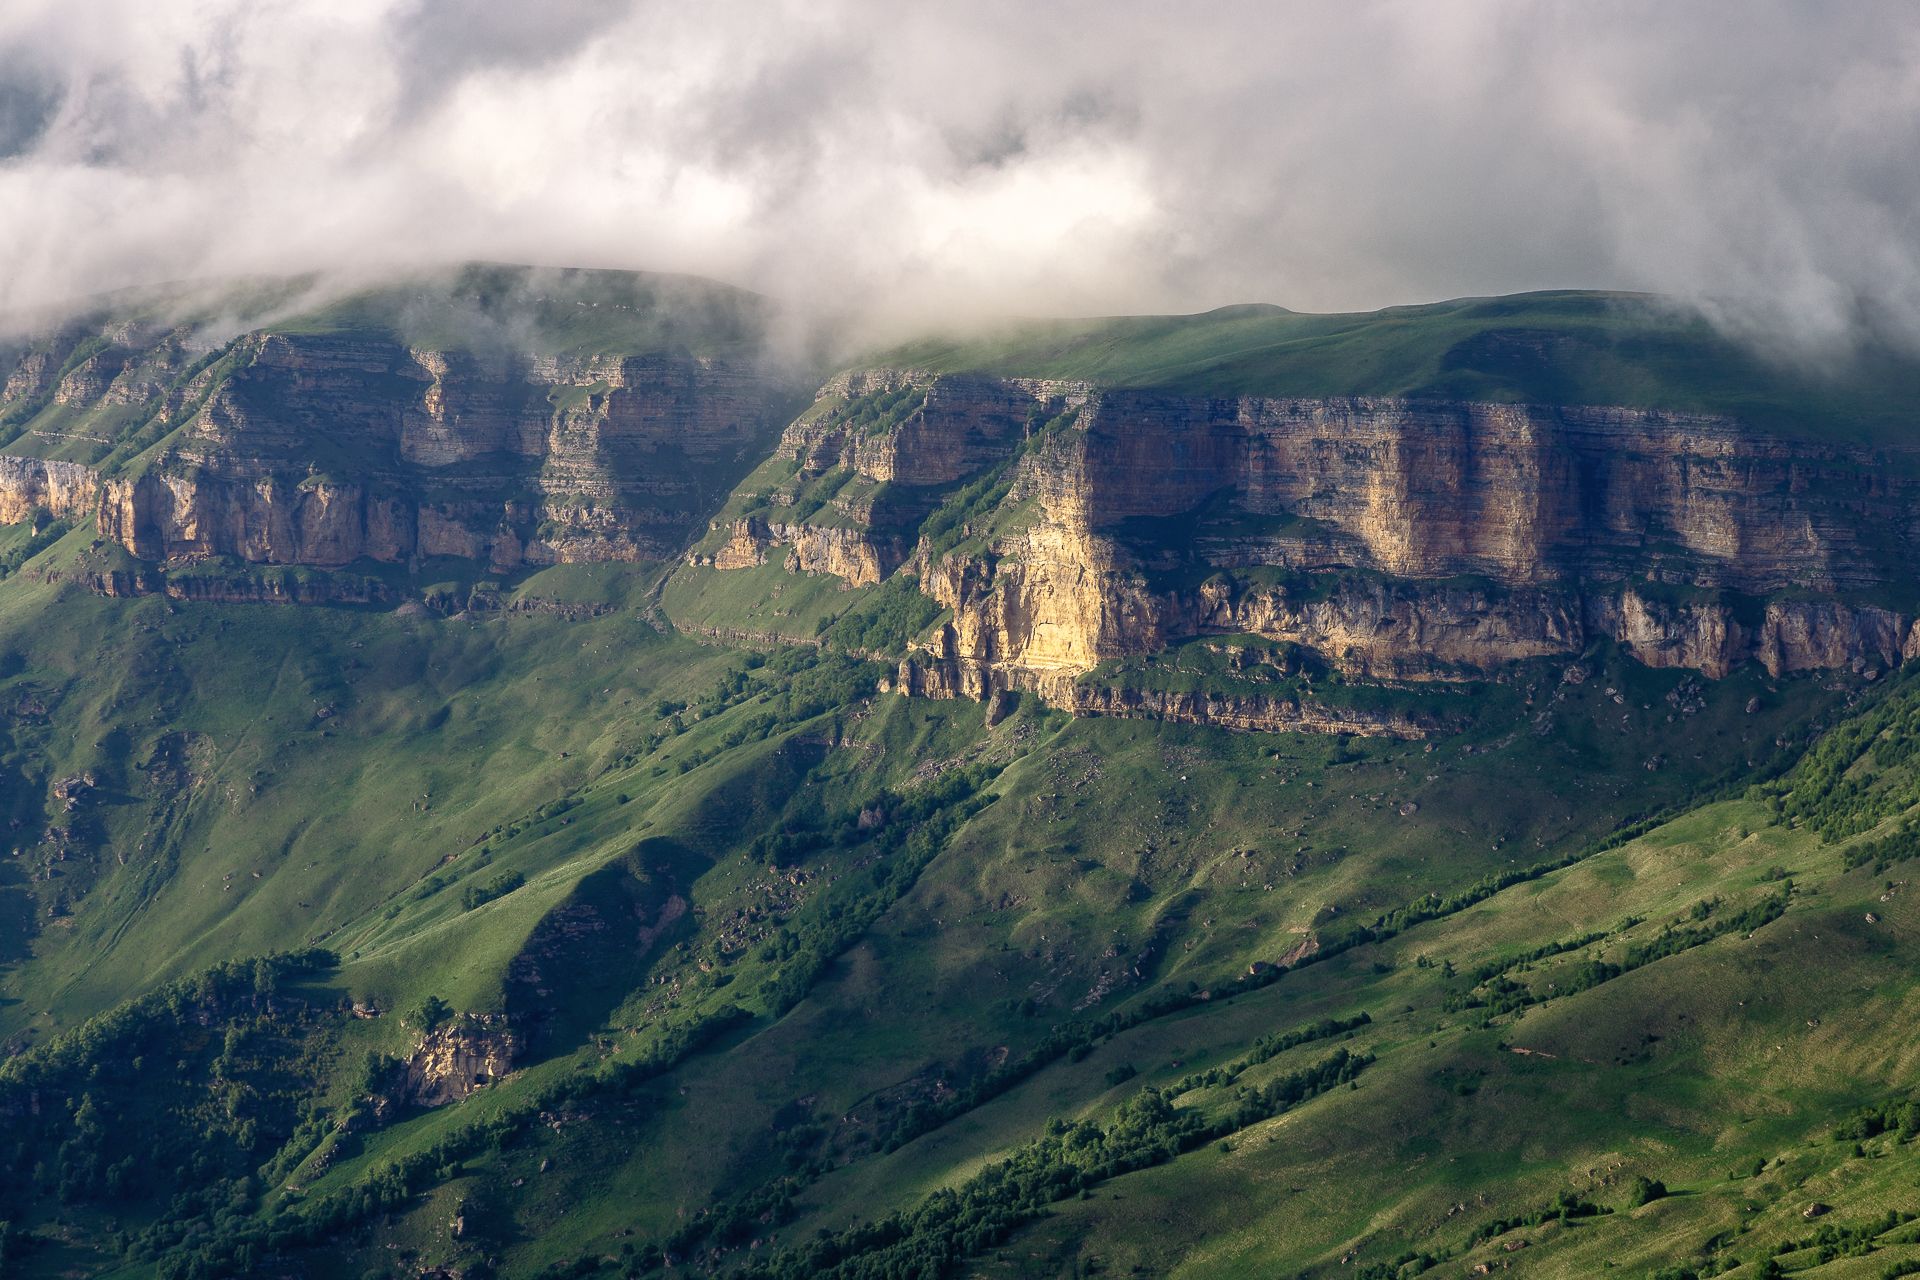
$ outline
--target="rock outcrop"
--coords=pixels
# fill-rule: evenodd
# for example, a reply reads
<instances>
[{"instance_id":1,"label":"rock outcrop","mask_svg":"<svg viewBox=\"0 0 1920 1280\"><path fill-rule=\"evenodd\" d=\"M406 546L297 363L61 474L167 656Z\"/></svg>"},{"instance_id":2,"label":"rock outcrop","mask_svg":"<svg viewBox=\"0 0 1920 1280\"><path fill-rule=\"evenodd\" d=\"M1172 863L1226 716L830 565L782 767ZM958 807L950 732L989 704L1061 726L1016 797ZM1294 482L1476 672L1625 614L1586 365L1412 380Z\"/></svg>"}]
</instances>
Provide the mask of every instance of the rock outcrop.
<instances>
[{"instance_id":1,"label":"rock outcrop","mask_svg":"<svg viewBox=\"0 0 1920 1280\"><path fill-rule=\"evenodd\" d=\"M838 469L926 497L892 501L893 522L843 503L828 528L774 509L736 523L708 562L719 568L764 562L769 546L794 547L789 566L868 585L903 563L931 599L951 612L899 683L920 693L975 696L1022 688L1070 709L1265 723L1338 717L1295 702L1213 705L1204 697L1098 686L1080 678L1105 661L1140 657L1193 637L1246 635L1304 646L1345 674L1371 679L1432 680L1482 675L1510 661L1577 652L1612 639L1645 664L1723 675L1750 661L1773 673L1896 664L1920 653L1914 614L1884 602L1920 596L1912 565L1920 544L1920 470L1880 451L1761 434L1724 418L1649 410L1399 400L1227 398L881 370L841 376L782 438L802 480ZM998 473L1000 488L930 538L919 521L964 482Z\"/></svg>"},{"instance_id":2,"label":"rock outcrop","mask_svg":"<svg viewBox=\"0 0 1920 1280\"><path fill-rule=\"evenodd\" d=\"M93 592L108 597L162 595L175 600L223 604L364 605L393 603L399 595L389 583L351 573L305 575L270 572L210 572L202 565L189 565L184 572L170 572L158 566L88 571L75 576Z\"/></svg>"},{"instance_id":3,"label":"rock outcrop","mask_svg":"<svg viewBox=\"0 0 1920 1280\"><path fill-rule=\"evenodd\" d=\"M403 1102L432 1108L459 1100L507 1075L519 1048L516 1038L500 1016L467 1014L424 1034L406 1061L401 1088Z\"/></svg>"},{"instance_id":4,"label":"rock outcrop","mask_svg":"<svg viewBox=\"0 0 1920 1280\"><path fill-rule=\"evenodd\" d=\"M98 476L91 468L72 462L0 454L0 524L13 524L29 520L43 512L56 519L71 522L93 514L98 486Z\"/></svg>"},{"instance_id":5,"label":"rock outcrop","mask_svg":"<svg viewBox=\"0 0 1920 1280\"><path fill-rule=\"evenodd\" d=\"M363 339L264 334L253 337L245 366L218 389L178 440L143 475L106 481L100 505L100 532L144 559L224 553L257 563L343 565L361 558L390 564L443 555L483 561L498 570L550 563L667 558L677 553L735 469L745 469L774 431L776 396L751 363L668 356L557 359L424 351Z\"/></svg>"},{"instance_id":6,"label":"rock outcrop","mask_svg":"<svg viewBox=\"0 0 1920 1280\"><path fill-rule=\"evenodd\" d=\"M1437 722L1398 710L1368 711L1340 707L1305 696L1150 689L1078 679L1067 673L1038 673L951 658L901 662L894 689L910 696L988 701L990 722L999 718L994 709L996 698L1007 692L1031 692L1052 707L1078 715L1112 716L1211 725L1250 731L1298 731L1409 739L1426 736L1441 727Z\"/></svg>"},{"instance_id":7,"label":"rock outcrop","mask_svg":"<svg viewBox=\"0 0 1920 1280\"><path fill-rule=\"evenodd\" d=\"M765 357L758 322L683 316L639 278L594 279L530 299L540 323L518 313L497 320L478 313L485 297L418 298L401 289L366 304L364 320L281 320L231 339L216 336L217 316L198 324L92 318L53 329L0 356L0 524L42 509L67 520L96 516L100 535L147 561L222 555L253 563L335 567L361 560L404 565L443 556L481 561L497 571L568 562L654 560L678 556L740 475L760 460L789 416L795 388ZM474 289L532 287L530 273L481 276ZM577 316L604 308L621 316L588 323ZM721 297L712 305L752 310L751 302Z\"/></svg>"},{"instance_id":8,"label":"rock outcrop","mask_svg":"<svg viewBox=\"0 0 1920 1280\"><path fill-rule=\"evenodd\" d=\"M911 548L904 539L861 529L823 526L801 522L771 522L755 517L731 522L725 542L711 556L695 557L694 562L722 569L739 569L765 564L773 547L791 548L791 568L800 572L833 574L854 586L876 585L907 559Z\"/></svg>"}]
</instances>

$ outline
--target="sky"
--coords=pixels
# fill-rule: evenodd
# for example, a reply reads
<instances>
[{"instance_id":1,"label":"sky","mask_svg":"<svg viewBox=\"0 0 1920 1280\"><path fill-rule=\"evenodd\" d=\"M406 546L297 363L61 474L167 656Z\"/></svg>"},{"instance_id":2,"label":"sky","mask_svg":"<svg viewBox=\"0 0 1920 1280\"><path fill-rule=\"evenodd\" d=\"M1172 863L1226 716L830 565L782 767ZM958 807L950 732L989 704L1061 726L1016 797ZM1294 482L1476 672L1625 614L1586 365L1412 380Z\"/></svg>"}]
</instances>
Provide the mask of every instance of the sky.
<instances>
[{"instance_id":1,"label":"sky","mask_svg":"<svg viewBox=\"0 0 1920 1280\"><path fill-rule=\"evenodd\" d=\"M1762 341L1831 350L1870 335L1920 349L1920 8L1909 2L1423 0L1419 3L1009 2L489 0L6 0L0 22L0 312L42 306L91 291L178 278L315 270L361 276L461 258L663 270L714 276L806 305L915 325L981 315L1188 311L1253 300L1324 312L1553 287L1672 293Z\"/></svg>"}]
</instances>

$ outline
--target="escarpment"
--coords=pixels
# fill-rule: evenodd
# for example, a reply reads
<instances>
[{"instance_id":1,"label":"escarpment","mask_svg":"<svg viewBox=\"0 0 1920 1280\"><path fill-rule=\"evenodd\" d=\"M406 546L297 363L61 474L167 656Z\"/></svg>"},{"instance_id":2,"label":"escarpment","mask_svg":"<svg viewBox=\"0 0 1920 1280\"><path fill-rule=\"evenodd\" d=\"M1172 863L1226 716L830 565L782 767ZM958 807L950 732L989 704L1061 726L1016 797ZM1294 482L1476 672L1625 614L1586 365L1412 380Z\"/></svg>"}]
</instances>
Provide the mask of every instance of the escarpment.
<instances>
[{"instance_id":1,"label":"escarpment","mask_svg":"<svg viewBox=\"0 0 1920 1280\"><path fill-rule=\"evenodd\" d=\"M1654 410L1388 399L1207 397L1061 383L879 370L841 376L782 438L787 469L753 509L717 529L695 561L721 569L763 563L771 546L792 547L787 566L869 586L899 564L947 615L909 657L898 684L911 692L979 697L1025 689L1070 710L1274 724L1339 718L1299 702L1251 707L1103 683L1087 673L1197 637L1245 636L1302 646L1345 675L1406 682L1483 676L1514 660L1573 654L1612 640L1641 662L1723 676L1747 662L1772 672L1893 666L1920 653L1911 565L1920 528L1920 486L1907 459L1868 449L1761 434L1725 417Z\"/></svg>"},{"instance_id":2,"label":"escarpment","mask_svg":"<svg viewBox=\"0 0 1920 1280\"><path fill-rule=\"evenodd\" d=\"M18 345L0 363L0 523L85 521L134 560L100 558L81 575L105 595L157 592L195 600L395 604L430 564L451 558L501 576L561 563L671 561L775 597L686 619L695 633L833 639L832 585L790 592L770 577L726 578L772 566L880 597L849 645L907 659L897 686L930 695L986 697L1026 690L1074 711L1408 734L1419 722L1342 710L1306 693L1157 687L1136 668L1150 656L1209 637L1294 646L1345 679L1408 684L1481 679L1516 661L1572 655L1609 641L1646 665L1708 673L1885 668L1919 655L1920 455L1703 412L1432 397L1222 394L904 367L853 369L827 380L795 417L796 376L773 373L757 323L728 319L744 303L721 297L697 332L653 313L631 284L529 295L540 324L469 312L486 288L524 288L481 272L451 310L423 325L412 297L357 311L277 319L241 333L155 318L78 322Z\"/></svg>"},{"instance_id":3,"label":"escarpment","mask_svg":"<svg viewBox=\"0 0 1920 1280\"><path fill-rule=\"evenodd\" d=\"M98 534L148 562L228 556L244 563L338 567L362 560L409 566L441 556L478 561L497 571L561 563L673 558L745 471L760 459L791 412L793 377L768 363L750 296L706 298L718 316L620 273L561 273L562 280L505 268L469 272L445 292L399 290L357 299L343 312L281 318L231 339L213 327L224 313L198 323L112 319L73 323L28 340L1 363L0 446L0 521L40 508L65 518L96 517Z\"/></svg>"},{"instance_id":4,"label":"escarpment","mask_svg":"<svg viewBox=\"0 0 1920 1280\"><path fill-rule=\"evenodd\" d=\"M361 558L391 563L443 555L480 560L497 569L564 562L657 559L674 554L729 477L772 434L774 394L750 365L685 356L606 357L564 361L423 351L366 341L263 335L244 370L229 380L143 475L107 481L100 504L101 533L145 559L221 553L260 563L343 565Z\"/></svg>"}]
</instances>

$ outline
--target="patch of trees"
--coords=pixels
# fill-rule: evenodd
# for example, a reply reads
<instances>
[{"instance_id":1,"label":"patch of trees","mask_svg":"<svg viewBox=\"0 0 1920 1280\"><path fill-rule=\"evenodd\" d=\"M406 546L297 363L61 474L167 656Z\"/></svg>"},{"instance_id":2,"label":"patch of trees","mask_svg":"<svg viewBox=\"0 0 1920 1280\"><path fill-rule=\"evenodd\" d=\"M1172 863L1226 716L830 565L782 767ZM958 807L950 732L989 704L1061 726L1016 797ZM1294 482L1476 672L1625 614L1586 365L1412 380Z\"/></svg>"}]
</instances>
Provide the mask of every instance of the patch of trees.
<instances>
[{"instance_id":1,"label":"patch of trees","mask_svg":"<svg viewBox=\"0 0 1920 1280\"><path fill-rule=\"evenodd\" d=\"M879 855L846 896L796 924L783 927L762 950L762 957L780 961L779 971L763 988L773 1016L784 1014L800 1001L831 962L869 929L913 884L955 831L991 801L980 791L998 775L1000 766L982 764L949 771L917 790L900 796L884 793L871 803L887 812L887 821L870 836ZM856 812L851 830L859 830Z\"/></svg>"},{"instance_id":2,"label":"patch of trees","mask_svg":"<svg viewBox=\"0 0 1920 1280\"><path fill-rule=\"evenodd\" d=\"M1212 1119L1196 1110L1176 1107L1165 1092L1150 1087L1122 1102L1110 1123L1052 1121L1043 1137L990 1166L960 1186L934 1192L912 1209L830 1235L772 1258L748 1264L742 1274L755 1280L796 1280L807 1276L838 1280L896 1280L941 1277L958 1261L995 1245L1055 1203L1087 1191L1110 1178L1159 1164L1281 1113L1357 1077L1373 1059L1341 1049L1318 1064L1243 1093L1228 1114Z\"/></svg>"},{"instance_id":3,"label":"patch of trees","mask_svg":"<svg viewBox=\"0 0 1920 1280\"><path fill-rule=\"evenodd\" d=\"M1371 1023L1370 1015L1363 1011L1354 1017L1343 1019L1324 1018L1306 1027L1283 1033L1271 1034L1257 1039L1247 1054L1223 1067L1189 1075L1176 1083L1171 1090L1176 1096L1193 1088L1218 1086L1235 1082L1246 1070L1269 1061L1280 1054L1302 1045L1343 1035L1349 1035Z\"/></svg>"},{"instance_id":4,"label":"patch of trees","mask_svg":"<svg viewBox=\"0 0 1920 1280\"><path fill-rule=\"evenodd\" d=\"M904 652L911 640L932 624L943 611L941 606L920 591L917 579L902 573L889 578L867 599L834 620L823 621L820 631L823 638L838 646L858 651L896 654Z\"/></svg>"},{"instance_id":5,"label":"patch of trees","mask_svg":"<svg viewBox=\"0 0 1920 1280\"><path fill-rule=\"evenodd\" d=\"M1613 1210L1580 1197L1571 1191L1561 1191L1551 1204L1523 1214L1491 1220L1478 1226L1469 1238L1469 1248L1517 1229L1537 1227L1551 1221L1564 1223L1580 1219L1610 1214Z\"/></svg>"},{"instance_id":6,"label":"patch of trees","mask_svg":"<svg viewBox=\"0 0 1920 1280\"><path fill-rule=\"evenodd\" d=\"M155 398L156 410L138 429L115 445L103 460L102 470L110 470L115 464L129 461L187 423L204 405L214 390L236 366L240 339L236 338L223 346L212 349L181 371L169 384L165 394ZM211 369L211 373L195 395L181 395L193 382ZM176 405L172 413L164 412L164 406Z\"/></svg>"},{"instance_id":7,"label":"patch of trees","mask_svg":"<svg viewBox=\"0 0 1920 1280\"><path fill-rule=\"evenodd\" d=\"M1886 818L1920 802L1920 769L1912 768L1920 754L1920 696L1913 690L1911 677L1901 677L1875 707L1828 730L1807 751L1790 775L1764 789L1781 817L1811 828L1830 842L1865 833ZM1873 769L1856 767L1870 759Z\"/></svg>"},{"instance_id":8,"label":"patch of trees","mask_svg":"<svg viewBox=\"0 0 1920 1280\"><path fill-rule=\"evenodd\" d=\"M788 507L787 518L795 522L805 522L825 507L855 478L855 472L849 467L839 466L830 469L811 481L800 485Z\"/></svg>"},{"instance_id":9,"label":"patch of trees","mask_svg":"<svg viewBox=\"0 0 1920 1280\"><path fill-rule=\"evenodd\" d=\"M1849 871L1872 863L1875 875L1885 872L1894 862L1920 857L1920 822L1908 817L1896 830L1883 837L1857 844L1844 851L1843 856L1844 865Z\"/></svg>"},{"instance_id":10,"label":"patch of trees","mask_svg":"<svg viewBox=\"0 0 1920 1280\"><path fill-rule=\"evenodd\" d=\"M748 654L741 669L728 674L694 708L702 720L758 698L763 700L763 708L733 724L711 744L677 754L670 769L683 774L745 743L764 740L781 730L862 702L873 695L884 669L878 663L792 645L778 650L772 655ZM647 738L641 750L622 759L632 765L671 735L686 732L687 726L677 715L667 723L671 733ZM670 767L663 763L654 768L655 775L665 774ZM759 679L749 678L748 671L759 672Z\"/></svg>"},{"instance_id":11,"label":"patch of trees","mask_svg":"<svg viewBox=\"0 0 1920 1280\"><path fill-rule=\"evenodd\" d=\"M209 1020L268 1013L287 980L324 973L338 966L334 953L317 948L216 965L128 1002L34 1048L0 1063L0 1097L24 1088L52 1086L76 1078L93 1065L137 1059L176 1033L184 1021L204 1026Z\"/></svg>"},{"instance_id":12,"label":"patch of trees","mask_svg":"<svg viewBox=\"0 0 1920 1280\"><path fill-rule=\"evenodd\" d=\"M30 534L22 543L0 554L0 580L9 576L28 561L64 536L70 529L65 522L53 519L43 511L36 511L33 516L33 525Z\"/></svg>"},{"instance_id":13,"label":"patch of trees","mask_svg":"<svg viewBox=\"0 0 1920 1280\"><path fill-rule=\"evenodd\" d=\"M470 911L508 894L523 886L525 882L524 876L517 870L505 870L482 884L470 885L463 891L462 898L463 909Z\"/></svg>"},{"instance_id":14,"label":"patch of trees","mask_svg":"<svg viewBox=\"0 0 1920 1280\"><path fill-rule=\"evenodd\" d=\"M1787 880L1781 890L1732 915L1722 915L1710 923L1689 925L1670 924L1650 941L1629 947L1617 962L1591 957L1570 968L1557 970L1550 988L1535 990L1501 973L1468 991L1449 994L1443 1005L1448 1010L1485 1009L1489 1019L1588 990L1657 961L1733 933L1750 933L1783 915L1792 893L1792 882ZM1705 921L1718 909L1712 904L1699 904L1688 918Z\"/></svg>"},{"instance_id":15,"label":"patch of trees","mask_svg":"<svg viewBox=\"0 0 1920 1280\"><path fill-rule=\"evenodd\" d=\"M1505 960L1489 962L1473 970L1473 981L1477 984L1487 982L1499 976L1554 956L1581 949L1605 940L1608 935L1606 931L1596 931L1542 945Z\"/></svg>"},{"instance_id":16,"label":"patch of trees","mask_svg":"<svg viewBox=\"0 0 1920 1280\"><path fill-rule=\"evenodd\" d=\"M1005 498L1011 487L1012 468L1010 463L1002 463L956 491L921 524L921 543L926 549L929 564L958 548L972 532L977 522L985 519Z\"/></svg>"},{"instance_id":17,"label":"patch of trees","mask_svg":"<svg viewBox=\"0 0 1920 1280\"><path fill-rule=\"evenodd\" d=\"M896 426L922 407L926 398L926 389L909 384L888 392L878 392L863 396L847 405L843 411L852 426L869 434L879 434Z\"/></svg>"},{"instance_id":18,"label":"patch of trees","mask_svg":"<svg viewBox=\"0 0 1920 1280\"><path fill-rule=\"evenodd\" d=\"M436 994L428 994L404 1019L405 1024L418 1030L423 1034L431 1033L452 1016L452 1007L442 998Z\"/></svg>"},{"instance_id":19,"label":"patch of trees","mask_svg":"<svg viewBox=\"0 0 1920 1280\"><path fill-rule=\"evenodd\" d=\"M0 1208L25 1209L37 1200L124 1204L214 1194L226 1208L257 1193L249 1173L293 1137L313 1112L314 1085L323 1066L311 1034L323 1015L289 984L334 967L332 953L315 950L222 964L123 1005L0 1065L0 1113L11 1117L0 1145ZM155 1089L154 1076L165 1076L168 1088Z\"/></svg>"},{"instance_id":20,"label":"patch of trees","mask_svg":"<svg viewBox=\"0 0 1920 1280\"><path fill-rule=\"evenodd\" d=\"M1781 1256L1806 1250L1815 1251L1815 1259L1809 1266L1819 1266L1839 1259L1869 1256L1879 1248L1879 1237L1920 1217L1914 1213L1888 1210L1881 1217L1850 1225L1827 1221L1807 1236L1780 1240L1771 1246L1768 1255L1769 1262ZM1888 1269L1894 1275L1914 1273L1895 1271ZM1768 1274L1764 1266L1759 1274Z\"/></svg>"},{"instance_id":21,"label":"patch of trees","mask_svg":"<svg viewBox=\"0 0 1920 1280\"><path fill-rule=\"evenodd\" d=\"M1910 1099L1896 1099L1859 1108L1834 1128L1833 1135L1836 1141L1861 1141L1887 1133L1896 1133L1902 1141L1910 1141L1920 1134L1920 1103Z\"/></svg>"},{"instance_id":22,"label":"patch of trees","mask_svg":"<svg viewBox=\"0 0 1920 1280\"><path fill-rule=\"evenodd\" d=\"M1666 1197L1669 1193L1663 1181L1650 1178L1644 1175L1636 1175L1631 1185L1627 1202L1629 1208L1638 1208Z\"/></svg>"}]
</instances>

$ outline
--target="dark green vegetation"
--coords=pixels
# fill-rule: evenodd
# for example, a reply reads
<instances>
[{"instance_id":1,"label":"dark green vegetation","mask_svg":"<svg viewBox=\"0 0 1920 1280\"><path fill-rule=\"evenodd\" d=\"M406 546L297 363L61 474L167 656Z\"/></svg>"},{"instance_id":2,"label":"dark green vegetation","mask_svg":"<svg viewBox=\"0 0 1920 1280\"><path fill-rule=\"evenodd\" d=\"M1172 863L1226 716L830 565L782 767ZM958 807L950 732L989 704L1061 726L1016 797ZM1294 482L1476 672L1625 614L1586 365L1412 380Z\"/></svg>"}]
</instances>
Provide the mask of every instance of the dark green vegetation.
<instances>
[{"instance_id":1,"label":"dark green vegetation","mask_svg":"<svg viewBox=\"0 0 1920 1280\"><path fill-rule=\"evenodd\" d=\"M1310 397L1364 395L1559 404L1644 406L1731 415L1750 425L1865 442L1908 443L1908 404L1920 381L1920 368L1909 354L1869 348L1844 367L1816 369L1775 361L1735 342L1697 315L1650 295L1545 292L1492 298L1473 298L1354 314L1301 314L1270 306L1234 306L1198 315L1032 322L979 338L925 341L890 351L875 362L942 372L982 370L1009 375L1081 379L1105 385L1167 388L1204 393Z\"/></svg>"}]
</instances>

